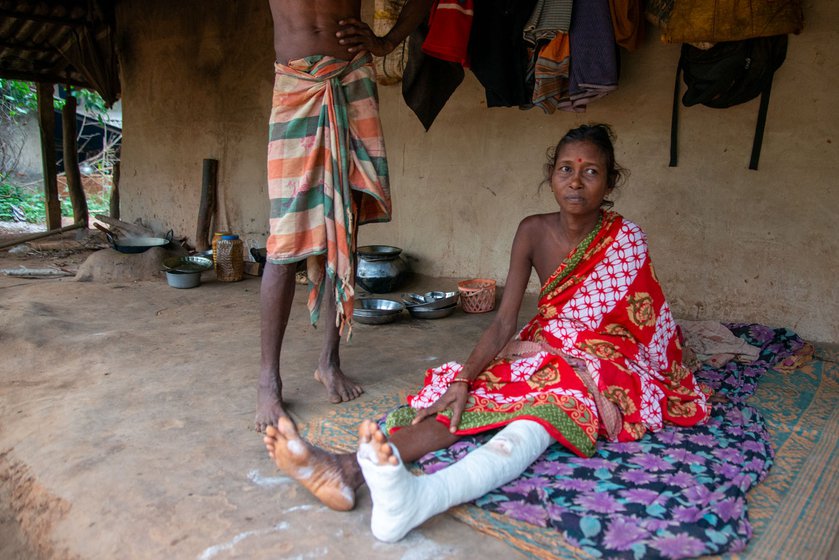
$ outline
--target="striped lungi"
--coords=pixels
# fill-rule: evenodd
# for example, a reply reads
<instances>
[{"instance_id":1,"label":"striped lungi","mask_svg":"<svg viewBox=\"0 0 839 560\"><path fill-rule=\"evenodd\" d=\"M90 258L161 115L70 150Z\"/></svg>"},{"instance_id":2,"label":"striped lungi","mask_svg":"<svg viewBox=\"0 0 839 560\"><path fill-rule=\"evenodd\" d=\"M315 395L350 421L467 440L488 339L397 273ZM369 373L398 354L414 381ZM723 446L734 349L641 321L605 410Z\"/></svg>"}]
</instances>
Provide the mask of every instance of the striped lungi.
<instances>
[{"instance_id":1,"label":"striped lungi","mask_svg":"<svg viewBox=\"0 0 839 560\"><path fill-rule=\"evenodd\" d=\"M268 146L268 186L270 202L270 233L267 243L267 258L269 263L284 264L306 260L310 287L308 304L313 325L317 321L326 278L333 280L337 314L336 323L342 329L352 318L354 273L353 260L355 226L360 224L389 221L392 215L385 148L378 112L378 101L372 57L366 54L349 61L322 56L312 56L289 62L287 66L277 62Z\"/></svg>"}]
</instances>

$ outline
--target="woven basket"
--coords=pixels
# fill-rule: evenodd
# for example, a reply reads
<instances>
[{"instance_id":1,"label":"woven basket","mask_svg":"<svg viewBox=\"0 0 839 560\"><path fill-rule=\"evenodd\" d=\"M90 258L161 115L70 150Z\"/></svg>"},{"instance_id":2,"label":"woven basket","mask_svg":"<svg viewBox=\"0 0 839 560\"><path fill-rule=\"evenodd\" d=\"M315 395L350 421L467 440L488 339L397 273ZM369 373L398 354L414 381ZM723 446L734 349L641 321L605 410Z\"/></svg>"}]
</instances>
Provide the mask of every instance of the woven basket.
<instances>
[{"instance_id":1,"label":"woven basket","mask_svg":"<svg viewBox=\"0 0 839 560\"><path fill-rule=\"evenodd\" d=\"M243 244L242 240L237 238L232 240L222 238L216 242L214 255L216 278L222 282L234 282L242 280L244 275Z\"/></svg>"},{"instance_id":2,"label":"woven basket","mask_svg":"<svg viewBox=\"0 0 839 560\"><path fill-rule=\"evenodd\" d=\"M463 310L468 313L482 313L492 311L495 305L495 301L496 281L491 279L474 279L458 282L458 288L460 294L460 298Z\"/></svg>"}]
</instances>

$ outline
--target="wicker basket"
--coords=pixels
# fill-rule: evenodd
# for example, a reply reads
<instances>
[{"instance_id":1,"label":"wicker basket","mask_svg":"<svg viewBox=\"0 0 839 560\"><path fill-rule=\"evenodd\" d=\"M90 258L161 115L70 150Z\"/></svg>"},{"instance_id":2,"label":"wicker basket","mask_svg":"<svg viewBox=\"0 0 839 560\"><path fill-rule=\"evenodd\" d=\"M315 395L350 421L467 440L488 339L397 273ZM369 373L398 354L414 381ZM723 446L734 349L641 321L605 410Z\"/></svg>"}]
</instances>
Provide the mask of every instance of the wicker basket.
<instances>
[{"instance_id":1,"label":"wicker basket","mask_svg":"<svg viewBox=\"0 0 839 560\"><path fill-rule=\"evenodd\" d=\"M222 282L235 282L243 279L244 272L243 249L243 241L237 237L239 236L227 235L219 239L216 243L214 255L216 278Z\"/></svg>"},{"instance_id":2,"label":"wicker basket","mask_svg":"<svg viewBox=\"0 0 839 560\"><path fill-rule=\"evenodd\" d=\"M468 313L482 313L492 311L495 305L495 301L496 281L491 279L474 279L458 282L458 288L460 294L460 298L463 310Z\"/></svg>"}]
</instances>

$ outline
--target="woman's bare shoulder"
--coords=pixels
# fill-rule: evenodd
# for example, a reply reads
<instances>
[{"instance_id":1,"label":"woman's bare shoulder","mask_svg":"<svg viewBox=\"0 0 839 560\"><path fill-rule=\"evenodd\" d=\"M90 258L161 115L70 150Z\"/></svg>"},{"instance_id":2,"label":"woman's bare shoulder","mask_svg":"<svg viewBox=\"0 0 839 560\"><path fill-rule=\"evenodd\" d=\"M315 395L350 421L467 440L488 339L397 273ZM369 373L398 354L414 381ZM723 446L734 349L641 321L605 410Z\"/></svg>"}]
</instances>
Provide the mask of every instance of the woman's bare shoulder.
<instances>
[{"instance_id":1,"label":"woman's bare shoulder","mask_svg":"<svg viewBox=\"0 0 839 560\"><path fill-rule=\"evenodd\" d=\"M542 228L548 225L555 223L559 214L557 211L552 213L534 214L522 219L519 226L519 229L528 230L532 228Z\"/></svg>"}]
</instances>

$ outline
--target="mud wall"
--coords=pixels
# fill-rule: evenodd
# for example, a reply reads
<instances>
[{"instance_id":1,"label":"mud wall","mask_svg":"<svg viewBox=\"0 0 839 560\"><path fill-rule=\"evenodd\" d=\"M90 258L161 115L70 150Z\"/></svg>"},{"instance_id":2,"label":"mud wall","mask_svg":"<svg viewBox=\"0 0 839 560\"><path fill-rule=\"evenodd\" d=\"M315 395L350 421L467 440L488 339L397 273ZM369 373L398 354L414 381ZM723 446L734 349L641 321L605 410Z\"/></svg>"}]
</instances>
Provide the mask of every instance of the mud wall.
<instances>
[{"instance_id":1,"label":"mud wall","mask_svg":"<svg viewBox=\"0 0 839 560\"><path fill-rule=\"evenodd\" d=\"M617 200L616 209L646 229L657 271L678 317L755 322L788 327L815 341L839 341L838 237L834 224L839 208L837 188L839 115L832 103L839 85L839 6L827 0L805 2L805 33L791 38L787 60L775 79L759 171L747 170L758 101L725 110L681 107L679 167L668 168L670 113L679 46L660 44L656 28L648 26L648 41L634 54L623 53L620 88L579 114L486 107L482 88L470 73L427 133L404 104L399 86L380 87L383 123L388 147L395 214L392 224L362 227L360 242L402 246L415 270L430 275L505 279L510 241L522 216L556 208L549 189L539 190L546 150L570 127L592 121L612 123L618 135L617 160L632 171L629 182ZM216 218L217 228L230 228L259 243L264 241L267 217L264 159L272 75L271 19L266 2L128 0L120 3L124 127L122 181L123 217L141 219L160 230L195 236L202 158L219 158L220 206Z\"/></svg>"}]
</instances>

